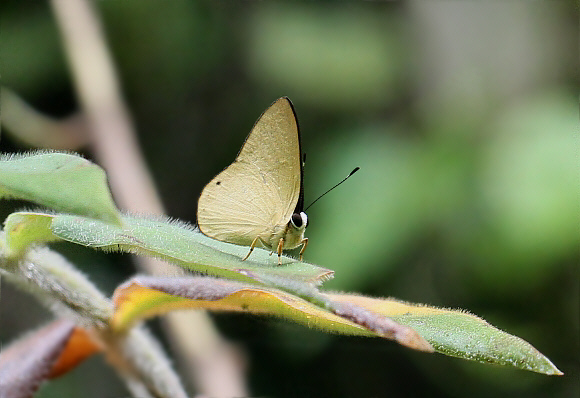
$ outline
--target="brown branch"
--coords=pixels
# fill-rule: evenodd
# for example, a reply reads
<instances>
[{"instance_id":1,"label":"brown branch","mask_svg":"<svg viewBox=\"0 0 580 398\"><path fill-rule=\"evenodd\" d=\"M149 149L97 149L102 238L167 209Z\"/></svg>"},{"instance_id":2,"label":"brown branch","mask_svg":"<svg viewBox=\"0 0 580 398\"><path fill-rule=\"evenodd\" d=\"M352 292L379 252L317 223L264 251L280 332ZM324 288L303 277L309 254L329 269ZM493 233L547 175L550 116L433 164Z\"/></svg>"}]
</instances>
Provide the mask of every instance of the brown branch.
<instances>
[{"instance_id":1,"label":"brown branch","mask_svg":"<svg viewBox=\"0 0 580 398\"><path fill-rule=\"evenodd\" d=\"M58 21L66 53L68 57L81 105L88 118L91 130L93 147L96 157L107 172L110 185L117 202L121 208L133 212L149 214L164 214L163 207L140 151L133 125L126 107L121 97L118 81L94 5L88 0L52 0L52 6ZM175 355L184 366L202 394L210 396L247 396L243 371L234 349L222 339L205 313L198 311L183 314L175 313L165 318L166 329ZM166 274L171 265L149 258L141 257L138 262L142 268L153 274Z\"/></svg>"}]
</instances>

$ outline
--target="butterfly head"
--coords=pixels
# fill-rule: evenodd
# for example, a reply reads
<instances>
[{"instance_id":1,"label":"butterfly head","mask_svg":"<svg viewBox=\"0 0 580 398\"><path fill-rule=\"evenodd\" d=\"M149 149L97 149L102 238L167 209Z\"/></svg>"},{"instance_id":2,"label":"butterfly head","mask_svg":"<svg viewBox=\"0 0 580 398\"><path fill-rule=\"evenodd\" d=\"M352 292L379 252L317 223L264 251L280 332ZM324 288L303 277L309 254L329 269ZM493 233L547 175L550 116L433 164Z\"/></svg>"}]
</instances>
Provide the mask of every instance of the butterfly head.
<instances>
[{"instance_id":1,"label":"butterfly head","mask_svg":"<svg viewBox=\"0 0 580 398\"><path fill-rule=\"evenodd\" d=\"M305 228L307 227L308 221L307 215L302 211L293 214L288 222L284 231L283 237L283 241L284 249L292 249L305 244L306 238L304 238Z\"/></svg>"}]
</instances>

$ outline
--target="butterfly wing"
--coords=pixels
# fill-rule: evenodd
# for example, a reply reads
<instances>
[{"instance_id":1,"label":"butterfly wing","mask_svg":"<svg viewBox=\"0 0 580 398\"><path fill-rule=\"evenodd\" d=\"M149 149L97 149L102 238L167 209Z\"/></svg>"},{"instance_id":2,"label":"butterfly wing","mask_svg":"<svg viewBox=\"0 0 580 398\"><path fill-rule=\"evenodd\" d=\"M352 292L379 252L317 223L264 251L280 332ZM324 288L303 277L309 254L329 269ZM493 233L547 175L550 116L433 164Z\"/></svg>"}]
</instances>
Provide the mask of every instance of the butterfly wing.
<instances>
[{"instance_id":1,"label":"butterfly wing","mask_svg":"<svg viewBox=\"0 0 580 398\"><path fill-rule=\"evenodd\" d=\"M292 104L288 98L284 97L274 102L260 117L252 129L234 162L215 177L203 190L199 198L197 216L199 228L206 235L215 239L241 245L251 245L253 240L258 236L271 245L272 236L285 227L302 197L302 173L300 139L297 121Z\"/></svg>"}]
</instances>

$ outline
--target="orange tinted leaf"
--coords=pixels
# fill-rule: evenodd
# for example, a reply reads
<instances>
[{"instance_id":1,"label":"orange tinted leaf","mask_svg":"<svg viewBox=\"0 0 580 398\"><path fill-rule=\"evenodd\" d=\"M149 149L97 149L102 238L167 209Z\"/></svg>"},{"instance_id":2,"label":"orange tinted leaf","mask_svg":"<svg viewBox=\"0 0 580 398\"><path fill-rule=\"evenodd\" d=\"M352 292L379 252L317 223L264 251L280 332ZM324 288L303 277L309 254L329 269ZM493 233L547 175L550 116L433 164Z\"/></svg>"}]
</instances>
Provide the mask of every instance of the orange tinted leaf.
<instances>
[{"instance_id":1,"label":"orange tinted leaf","mask_svg":"<svg viewBox=\"0 0 580 398\"><path fill-rule=\"evenodd\" d=\"M58 320L36 331L22 339L14 342L0 353L0 391L3 397L20 398L30 398L43 382L59 375L69 370L81 361L95 352L94 345L87 343L86 333L82 332L73 322L66 320Z\"/></svg>"},{"instance_id":2,"label":"orange tinted leaf","mask_svg":"<svg viewBox=\"0 0 580 398\"><path fill-rule=\"evenodd\" d=\"M245 312L256 314L273 315L293 320L308 326L350 334L373 335L373 333L362 327L329 312L303 299L276 289L255 286L238 282L206 277L163 278L142 276L134 278L122 285L116 290L113 298L115 309L113 320L113 327L118 330L125 329L138 320L180 309L204 309L216 311Z\"/></svg>"},{"instance_id":3,"label":"orange tinted leaf","mask_svg":"<svg viewBox=\"0 0 580 398\"><path fill-rule=\"evenodd\" d=\"M322 303L315 304L295 295L277 289L207 277L162 278L158 277L141 276L132 279L118 288L114 295L115 313L113 317L113 327L118 330L126 329L136 321L178 309L205 309L215 311L245 312L254 314L278 316L311 327L334 333L381 337L395 340L408 347L425 351L432 352L432 347L415 331L381 315L374 314L361 307L341 304L327 307Z\"/></svg>"},{"instance_id":4,"label":"orange tinted leaf","mask_svg":"<svg viewBox=\"0 0 580 398\"><path fill-rule=\"evenodd\" d=\"M54 364L51 370L49 377L54 378L59 376L71 370L81 362L102 349L93 341L88 333L85 329L79 327L75 327L59 357Z\"/></svg>"}]
</instances>

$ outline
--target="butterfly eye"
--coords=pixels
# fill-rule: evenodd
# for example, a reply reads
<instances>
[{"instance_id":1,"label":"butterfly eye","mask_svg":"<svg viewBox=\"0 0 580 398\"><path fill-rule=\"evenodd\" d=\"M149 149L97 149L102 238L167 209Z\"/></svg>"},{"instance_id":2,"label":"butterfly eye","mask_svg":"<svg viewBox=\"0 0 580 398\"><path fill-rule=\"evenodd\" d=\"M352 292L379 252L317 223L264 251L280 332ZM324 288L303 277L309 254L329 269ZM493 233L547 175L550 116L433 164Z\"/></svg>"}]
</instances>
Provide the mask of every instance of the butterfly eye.
<instances>
[{"instance_id":1,"label":"butterfly eye","mask_svg":"<svg viewBox=\"0 0 580 398\"><path fill-rule=\"evenodd\" d=\"M295 213L294 213L291 218L291 222L292 224L295 228L299 228L301 227L303 223L303 218L302 220L301 214Z\"/></svg>"}]
</instances>

